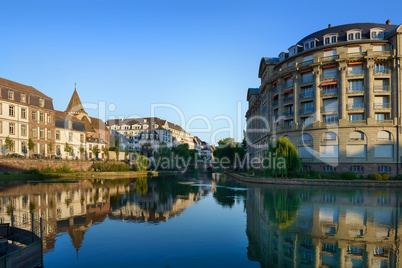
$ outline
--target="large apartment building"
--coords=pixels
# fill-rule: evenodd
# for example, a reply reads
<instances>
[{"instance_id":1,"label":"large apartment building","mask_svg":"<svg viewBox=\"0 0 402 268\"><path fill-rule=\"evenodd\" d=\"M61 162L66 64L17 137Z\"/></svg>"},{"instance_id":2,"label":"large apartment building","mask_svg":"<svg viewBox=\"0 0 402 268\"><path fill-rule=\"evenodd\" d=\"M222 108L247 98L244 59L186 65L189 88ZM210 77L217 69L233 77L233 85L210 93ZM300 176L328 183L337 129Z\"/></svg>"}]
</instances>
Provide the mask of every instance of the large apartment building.
<instances>
[{"instance_id":1,"label":"large apartment building","mask_svg":"<svg viewBox=\"0 0 402 268\"><path fill-rule=\"evenodd\" d=\"M246 115L247 121L247 136L248 144L247 151L250 158L263 158L270 139L286 136L297 148L303 164L303 170L334 171L350 171L365 174L377 172L394 175L402 173L397 163L401 163L402 156L400 148L402 107L401 106L401 73L400 61L402 54L402 26L392 25L389 20L385 24L369 23L355 23L326 28L308 35L277 57L264 57L261 61L258 75L261 80L261 87L248 89L247 97L249 108Z\"/></svg>"}]
</instances>

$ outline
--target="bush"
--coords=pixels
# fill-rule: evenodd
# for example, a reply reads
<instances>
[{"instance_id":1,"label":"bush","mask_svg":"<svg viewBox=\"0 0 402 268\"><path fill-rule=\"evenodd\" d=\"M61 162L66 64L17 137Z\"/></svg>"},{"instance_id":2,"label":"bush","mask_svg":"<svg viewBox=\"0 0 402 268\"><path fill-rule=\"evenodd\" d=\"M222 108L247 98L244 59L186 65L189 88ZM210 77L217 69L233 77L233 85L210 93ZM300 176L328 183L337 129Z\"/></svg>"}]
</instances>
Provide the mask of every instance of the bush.
<instances>
[{"instance_id":1,"label":"bush","mask_svg":"<svg viewBox=\"0 0 402 268\"><path fill-rule=\"evenodd\" d=\"M385 173L383 173L382 176L382 180L389 180L389 176L390 178L389 174Z\"/></svg>"},{"instance_id":2,"label":"bush","mask_svg":"<svg viewBox=\"0 0 402 268\"><path fill-rule=\"evenodd\" d=\"M361 174L359 177L360 180L364 180L365 179L364 175Z\"/></svg>"},{"instance_id":3,"label":"bush","mask_svg":"<svg viewBox=\"0 0 402 268\"><path fill-rule=\"evenodd\" d=\"M126 171L129 171L129 165L125 164L127 163L119 162L109 162L107 163L100 162L92 164L95 171L106 172Z\"/></svg>"},{"instance_id":4,"label":"bush","mask_svg":"<svg viewBox=\"0 0 402 268\"><path fill-rule=\"evenodd\" d=\"M54 173L54 171L51 167L47 166L47 167L41 169L40 172L46 174L50 173Z\"/></svg>"},{"instance_id":5,"label":"bush","mask_svg":"<svg viewBox=\"0 0 402 268\"><path fill-rule=\"evenodd\" d=\"M393 180L402 180L402 175L398 175L394 177Z\"/></svg>"},{"instance_id":6,"label":"bush","mask_svg":"<svg viewBox=\"0 0 402 268\"><path fill-rule=\"evenodd\" d=\"M72 172L71 168L68 167L64 165L65 166L63 166L60 168L56 168L55 172L58 173L70 173Z\"/></svg>"},{"instance_id":7,"label":"bush","mask_svg":"<svg viewBox=\"0 0 402 268\"><path fill-rule=\"evenodd\" d=\"M340 176L342 180L355 180L357 179L357 175L355 173L349 172L345 172L341 173L341 176Z\"/></svg>"},{"instance_id":8,"label":"bush","mask_svg":"<svg viewBox=\"0 0 402 268\"><path fill-rule=\"evenodd\" d=\"M311 171L301 173L301 177L305 179L320 179L322 178L322 174L318 171L309 170Z\"/></svg>"},{"instance_id":9,"label":"bush","mask_svg":"<svg viewBox=\"0 0 402 268\"><path fill-rule=\"evenodd\" d=\"M374 173L373 175L375 180L380 181L382 180L382 175L378 173Z\"/></svg>"},{"instance_id":10,"label":"bush","mask_svg":"<svg viewBox=\"0 0 402 268\"><path fill-rule=\"evenodd\" d=\"M30 167L27 173L31 175L38 176L44 175L38 170L40 169L36 168Z\"/></svg>"}]
</instances>

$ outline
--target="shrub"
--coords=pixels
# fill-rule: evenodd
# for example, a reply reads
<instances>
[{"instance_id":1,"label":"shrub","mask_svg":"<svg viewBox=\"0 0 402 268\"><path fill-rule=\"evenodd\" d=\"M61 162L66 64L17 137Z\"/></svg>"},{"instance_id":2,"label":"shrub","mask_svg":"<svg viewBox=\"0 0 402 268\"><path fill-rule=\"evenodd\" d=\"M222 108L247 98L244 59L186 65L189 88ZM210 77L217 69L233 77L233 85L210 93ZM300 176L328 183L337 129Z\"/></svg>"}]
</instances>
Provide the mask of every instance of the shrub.
<instances>
[{"instance_id":1,"label":"shrub","mask_svg":"<svg viewBox=\"0 0 402 268\"><path fill-rule=\"evenodd\" d=\"M397 175L392 179L395 180L402 180L402 175Z\"/></svg>"},{"instance_id":2,"label":"shrub","mask_svg":"<svg viewBox=\"0 0 402 268\"><path fill-rule=\"evenodd\" d=\"M38 176L44 175L39 171L39 170L38 168L30 167L27 173L31 175Z\"/></svg>"},{"instance_id":3,"label":"shrub","mask_svg":"<svg viewBox=\"0 0 402 268\"><path fill-rule=\"evenodd\" d=\"M385 173L383 173L382 176L382 180L389 180L389 176L390 178L389 174Z\"/></svg>"},{"instance_id":4,"label":"shrub","mask_svg":"<svg viewBox=\"0 0 402 268\"><path fill-rule=\"evenodd\" d=\"M361 174L359 177L360 180L364 180L365 179L364 175Z\"/></svg>"},{"instance_id":5,"label":"shrub","mask_svg":"<svg viewBox=\"0 0 402 268\"><path fill-rule=\"evenodd\" d=\"M342 173L341 174L341 179L344 180L355 180L357 179L357 175L355 173L349 172L344 172Z\"/></svg>"},{"instance_id":6,"label":"shrub","mask_svg":"<svg viewBox=\"0 0 402 268\"><path fill-rule=\"evenodd\" d=\"M47 167L41 169L40 172L45 174L50 173L54 173L54 171L51 167L47 166Z\"/></svg>"},{"instance_id":7,"label":"shrub","mask_svg":"<svg viewBox=\"0 0 402 268\"><path fill-rule=\"evenodd\" d=\"M93 163L93 167L95 171L106 172L126 171L129 171L129 165L125 164L127 163L114 162L102 163L104 162Z\"/></svg>"},{"instance_id":8,"label":"shrub","mask_svg":"<svg viewBox=\"0 0 402 268\"><path fill-rule=\"evenodd\" d=\"M70 173L72 172L71 168L68 167L64 165L65 166L63 166L60 168L56 168L55 172L58 173Z\"/></svg>"},{"instance_id":9,"label":"shrub","mask_svg":"<svg viewBox=\"0 0 402 268\"><path fill-rule=\"evenodd\" d=\"M373 175L375 180L380 181L382 180L382 178L381 174L377 173L374 173Z\"/></svg>"}]
</instances>

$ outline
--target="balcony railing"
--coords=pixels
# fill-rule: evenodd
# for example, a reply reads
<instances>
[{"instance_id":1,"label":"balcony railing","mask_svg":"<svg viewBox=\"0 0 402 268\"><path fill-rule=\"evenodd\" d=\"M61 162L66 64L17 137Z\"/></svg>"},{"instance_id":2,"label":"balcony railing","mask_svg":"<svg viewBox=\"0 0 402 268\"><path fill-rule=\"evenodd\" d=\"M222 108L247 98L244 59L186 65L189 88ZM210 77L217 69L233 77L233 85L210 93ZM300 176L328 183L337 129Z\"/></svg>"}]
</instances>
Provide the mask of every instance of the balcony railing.
<instances>
[{"instance_id":1,"label":"balcony railing","mask_svg":"<svg viewBox=\"0 0 402 268\"><path fill-rule=\"evenodd\" d=\"M391 56L391 51L373 51L373 54L377 56Z\"/></svg>"},{"instance_id":2,"label":"balcony railing","mask_svg":"<svg viewBox=\"0 0 402 268\"><path fill-rule=\"evenodd\" d=\"M305 76L307 77L303 77L300 79L299 80L300 83L304 83L313 82L314 78L313 76Z\"/></svg>"},{"instance_id":3,"label":"balcony railing","mask_svg":"<svg viewBox=\"0 0 402 268\"><path fill-rule=\"evenodd\" d=\"M322 92L323 95L325 95L338 94L338 88L327 88L329 89L324 89Z\"/></svg>"},{"instance_id":4,"label":"balcony railing","mask_svg":"<svg viewBox=\"0 0 402 268\"><path fill-rule=\"evenodd\" d=\"M294 96L290 96L288 97L287 97L283 99L283 103L289 102L294 100Z\"/></svg>"},{"instance_id":5,"label":"balcony railing","mask_svg":"<svg viewBox=\"0 0 402 268\"><path fill-rule=\"evenodd\" d=\"M278 103L278 101L274 101L272 105L274 106L278 106L279 101Z\"/></svg>"},{"instance_id":6,"label":"balcony railing","mask_svg":"<svg viewBox=\"0 0 402 268\"><path fill-rule=\"evenodd\" d=\"M391 91L390 86L374 86L374 92L389 92Z\"/></svg>"},{"instance_id":7,"label":"balcony railing","mask_svg":"<svg viewBox=\"0 0 402 268\"><path fill-rule=\"evenodd\" d=\"M355 104L347 104L347 109L351 110L352 109L364 109L364 105L366 104L362 103L357 103Z\"/></svg>"},{"instance_id":8,"label":"balcony railing","mask_svg":"<svg viewBox=\"0 0 402 268\"><path fill-rule=\"evenodd\" d=\"M348 57L351 58L363 58L365 54L364 52L355 52L353 53L348 53Z\"/></svg>"},{"instance_id":9,"label":"balcony railing","mask_svg":"<svg viewBox=\"0 0 402 268\"><path fill-rule=\"evenodd\" d=\"M278 92L278 87L276 87L272 89L272 93L274 93Z\"/></svg>"},{"instance_id":10,"label":"balcony railing","mask_svg":"<svg viewBox=\"0 0 402 268\"><path fill-rule=\"evenodd\" d=\"M287 111L289 112L285 112L284 111L283 116L288 117L295 115L294 114L294 112L292 111Z\"/></svg>"},{"instance_id":11,"label":"balcony railing","mask_svg":"<svg viewBox=\"0 0 402 268\"><path fill-rule=\"evenodd\" d=\"M347 90L348 94L349 93L364 92L365 91L364 87L348 87Z\"/></svg>"},{"instance_id":12,"label":"balcony railing","mask_svg":"<svg viewBox=\"0 0 402 268\"><path fill-rule=\"evenodd\" d=\"M279 117L279 115L274 115L273 118L275 120L277 120Z\"/></svg>"},{"instance_id":13,"label":"balcony railing","mask_svg":"<svg viewBox=\"0 0 402 268\"><path fill-rule=\"evenodd\" d=\"M281 128L285 130L291 129L292 127L292 125L282 125Z\"/></svg>"},{"instance_id":14,"label":"balcony railing","mask_svg":"<svg viewBox=\"0 0 402 268\"><path fill-rule=\"evenodd\" d=\"M298 67L302 67L307 66L313 63L313 60L307 60L309 61L305 61L301 63L299 63Z\"/></svg>"},{"instance_id":15,"label":"balcony railing","mask_svg":"<svg viewBox=\"0 0 402 268\"><path fill-rule=\"evenodd\" d=\"M333 71L329 72L324 72L321 77L322 79L333 78L338 77L338 72L336 71Z\"/></svg>"},{"instance_id":16,"label":"balcony railing","mask_svg":"<svg viewBox=\"0 0 402 268\"><path fill-rule=\"evenodd\" d=\"M391 103L374 103L374 109L384 109L391 108Z\"/></svg>"},{"instance_id":17,"label":"balcony railing","mask_svg":"<svg viewBox=\"0 0 402 268\"><path fill-rule=\"evenodd\" d=\"M376 120L376 123L379 124L389 124L393 123L393 120Z\"/></svg>"},{"instance_id":18,"label":"balcony railing","mask_svg":"<svg viewBox=\"0 0 402 268\"><path fill-rule=\"evenodd\" d=\"M299 98L301 99L306 98L310 98L314 96L314 93L312 92L307 92L305 93L299 94Z\"/></svg>"},{"instance_id":19,"label":"balcony railing","mask_svg":"<svg viewBox=\"0 0 402 268\"><path fill-rule=\"evenodd\" d=\"M314 112L314 109L312 108L301 108L303 109L299 109L299 113L301 114L312 113Z\"/></svg>"},{"instance_id":20,"label":"balcony railing","mask_svg":"<svg viewBox=\"0 0 402 268\"><path fill-rule=\"evenodd\" d=\"M329 105L321 107L321 110L324 111L334 111L338 110L338 106L332 105Z\"/></svg>"},{"instance_id":21,"label":"balcony railing","mask_svg":"<svg viewBox=\"0 0 402 268\"><path fill-rule=\"evenodd\" d=\"M365 124L366 122L366 120L349 120L349 124Z\"/></svg>"},{"instance_id":22,"label":"balcony railing","mask_svg":"<svg viewBox=\"0 0 402 268\"><path fill-rule=\"evenodd\" d=\"M285 88L290 87L294 85L293 80L291 80L287 81L287 82L283 84L283 88Z\"/></svg>"},{"instance_id":23,"label":"balcony railing","mask_svg":"<svg viewBox=\"0 0 402 268\"><path fill-rule=\"evenodd\" d=\"M337 59L338 59L339 55L334 55L330 56L327 56L322 58L323 63L324 62L327 61L331 61Z\"/></svg>"},{"instance_id":24,"label":"balcony railing","mask_svg":"<svg viewBox=\"0 0 402 268\"><path fill-rule=\"evenodd\" d=\"M365 74L365 71L362 69L357 69L359 70L355 70L347 71L347 75L350 76L357 75L361 75Z\"/></svg>"},{"instance_id":25,"label":"balcony railing","mask_svg":"<svg viewBox=\"0 0 402 268\"><path fill-rule=\"evenodd\" d=\"M373 72L375 74L390 74L391 72L391 70L387 68L383 69L374 69Z\"/></svg>"}]
</instances>

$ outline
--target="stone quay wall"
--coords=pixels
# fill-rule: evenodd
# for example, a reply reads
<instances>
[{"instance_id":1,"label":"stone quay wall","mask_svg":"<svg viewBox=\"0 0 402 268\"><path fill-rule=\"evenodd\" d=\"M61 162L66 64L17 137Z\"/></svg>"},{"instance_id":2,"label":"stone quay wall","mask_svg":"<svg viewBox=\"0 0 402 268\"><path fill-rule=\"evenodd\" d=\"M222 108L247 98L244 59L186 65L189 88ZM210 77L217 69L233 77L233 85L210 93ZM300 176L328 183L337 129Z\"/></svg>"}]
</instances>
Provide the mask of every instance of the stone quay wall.
<instances>
[{"instance_id":1,"label":"stone quay wall","mask_svg":"<svg viewBox=\"0 0 402 268\"><path fill-rule=\"evenodd\" d=\"M41 159L13 159L7 158L9 159L3 158L5 159L0 159L0 174L5 173L23 173L29 171L30 168L35 168L40 169L50 167L54 169L63 167L64 166L68 167L74 171L87 171L91 169L93 163L92 161L72 160L65 160L57 159L59 160Z\"/></svg>"}]
</instances>

